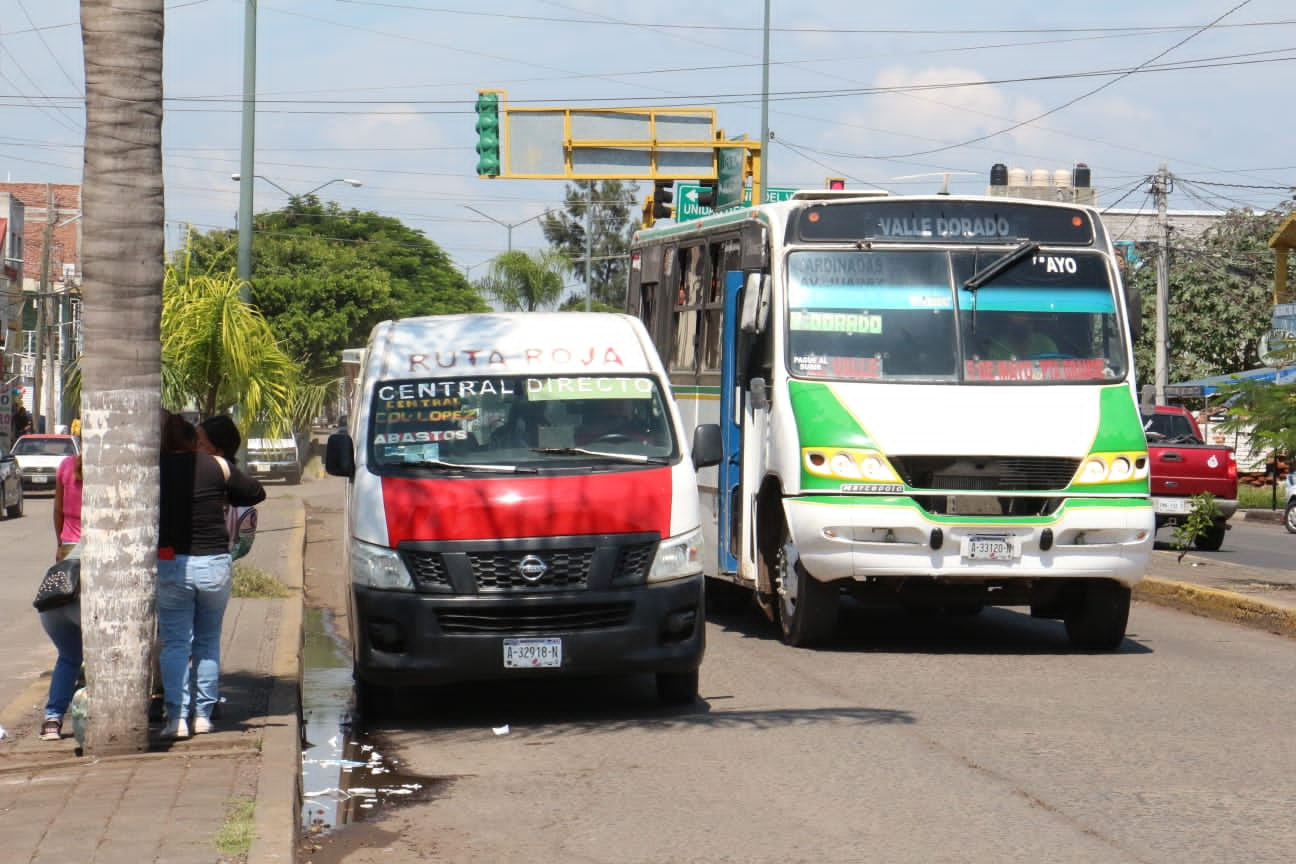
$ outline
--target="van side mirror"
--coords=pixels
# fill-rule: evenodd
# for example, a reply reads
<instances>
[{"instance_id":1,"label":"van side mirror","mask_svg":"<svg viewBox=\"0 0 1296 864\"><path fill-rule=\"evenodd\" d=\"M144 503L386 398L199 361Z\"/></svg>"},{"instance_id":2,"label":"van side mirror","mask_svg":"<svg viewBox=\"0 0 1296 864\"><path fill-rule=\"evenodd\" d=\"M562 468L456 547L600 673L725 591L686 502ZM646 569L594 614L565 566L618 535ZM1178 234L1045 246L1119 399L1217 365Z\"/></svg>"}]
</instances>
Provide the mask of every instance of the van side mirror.
<instances>
[{"instance_id":1,"label":"van side mirror","mask_svg":"<svg viewBox=\"0 0 1296 864\"><path fill-rule=\"evenodd\" d=\"M751 273L746 276L743 294L743 302L740 318L740 328L742 332L755 335L763 332L767 322L769 301L768 292L769 276L759 273Z\"/></svg>"},{"instance_id":2,"label":"van side mirror","mask_svg":"<svg viewBox=\"0 0 1296 864\"><path fill-rule=\"evenodd\" d=\"M327 438L325 454L325 469L328 474L350 478L354 476L355 470L355 461L353 441L347 432L334 432Z\"/></svg>"},{"instance_id":3,"label":"van side mirror","mask_svg":"<svg viewBox=\"0 0 1296 864\"><path fill-rule=\"evenodd\" d=\"M701 424L695 428L692 445L692 461L695 469L718 465L722 456L722 448L721 429L719 424Z\"/></svg>"}]
</instances>

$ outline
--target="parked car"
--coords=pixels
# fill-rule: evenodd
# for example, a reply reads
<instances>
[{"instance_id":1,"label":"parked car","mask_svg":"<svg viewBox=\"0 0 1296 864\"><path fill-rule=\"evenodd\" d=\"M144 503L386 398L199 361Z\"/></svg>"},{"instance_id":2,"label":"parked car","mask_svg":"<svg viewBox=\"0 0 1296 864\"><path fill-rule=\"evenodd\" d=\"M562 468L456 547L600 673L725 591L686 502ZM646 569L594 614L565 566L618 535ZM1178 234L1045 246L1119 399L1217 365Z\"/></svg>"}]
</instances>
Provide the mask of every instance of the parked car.
<instances>
[{"instance_id":1,"label":"parked car","mask_svg":"<svg viewBox=\"0 0 1296 864\"><path fill-rule=\"evenodd\" d=\"M0 514L5 518L15 518L23 515L23 485L20 468L15 457L10 453L0 446Z\"/></svg>"},{"instance_id":2,"label":"parked car","mask_svg":"<svg viewBox=\"0 0 1296 864\"><path fill-rule=\"evenodd\" d=\"M248 472L256 477L283 478L289 484L300 483L302 471L302 454L297 437L292 430L284 430L272 437L264 424L253 424L249 433L246 446Z\"/></svg>"},{"instance_id":3,"label":"parked car","mask_svg":"<svg viewBox=\"0 0 1296 864\"><path fill-rule=\"evenodd\" d=\"M69 434L37 434L24 435L18 438L11 450L19 465L24 486L27 491L54 491L55 477L58 466L66 456L75 455L80 452L79 439Z\"/></svg>"}]
</instances>

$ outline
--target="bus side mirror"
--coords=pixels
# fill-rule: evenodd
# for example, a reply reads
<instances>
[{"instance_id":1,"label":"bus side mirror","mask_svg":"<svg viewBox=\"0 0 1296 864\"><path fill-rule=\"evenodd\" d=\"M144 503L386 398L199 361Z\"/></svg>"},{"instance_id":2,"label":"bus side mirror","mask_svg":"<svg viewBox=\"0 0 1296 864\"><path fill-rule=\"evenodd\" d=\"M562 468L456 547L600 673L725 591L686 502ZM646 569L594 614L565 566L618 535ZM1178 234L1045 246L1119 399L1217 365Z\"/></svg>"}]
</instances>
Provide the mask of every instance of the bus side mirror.
<instances>
[{"instance_id":1,"label":"bus side mirror","mask_svg":"<svg viewBox=\"0 0 1296 864\"><path fill-rule=\"evenodd\" d=\"M749 385L749 402L753 410L760 411L766 410L770 407L770 403L768 387L765 378L755 377L750 380Z\"/></svg>"},{"instance_id":2,"label":"bus side mirror","mask_svg":"<svg viewBox=\"0 0 1296 864\"><path fill-rule=\"evenodd\" d=\"M347 432L334 432L327 438L325 454L325 469L328 474L350 478L354 476L355 468L354 446L351 437Z\"/></svg>"},{"instance_id":3,"label":"bus side mirror","mask_svg":"<svg viewBox=\"0 0 1296 864\"><path fill-rule=\"evenodd\" d=\"M718 465L721 460L722 450L721 429L719 424L701 424L695 428L692 445L692 461L695 469Z\"/></svg>"},{"instance_id":4,"label":"bus side mirror","mask_svg":"<svg viewBox=\"0 0 1296 864\"><path fill-rule=\"evenodd\" d=\"M769 301L768 292L769 276L761 273L751 273L746 276L743 294L743 302L740 319L740 328L742 332L750 334L759 334L764 331L767 323Z\"/></svg>"}]
</instances>

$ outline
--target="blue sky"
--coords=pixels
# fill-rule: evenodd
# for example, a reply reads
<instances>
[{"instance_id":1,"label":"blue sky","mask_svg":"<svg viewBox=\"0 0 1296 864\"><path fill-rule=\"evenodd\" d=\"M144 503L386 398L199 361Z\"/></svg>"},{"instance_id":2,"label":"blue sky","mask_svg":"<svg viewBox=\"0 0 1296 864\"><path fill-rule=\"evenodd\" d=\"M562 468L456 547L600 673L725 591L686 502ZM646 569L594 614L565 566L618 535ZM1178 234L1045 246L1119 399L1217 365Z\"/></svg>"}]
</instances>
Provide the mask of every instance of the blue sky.
<instances>
[{"instance_id":1,"label":"blue sky","mask_svg":"<svg viewBox=\"0 0 1296 864\"><path fill-rule=\"evenodd\" d=\"M914 4L771 0L768 175L771 186L822 187L827 175L896 192L935 192L947 173L953 192L984 192L991 164L1053 170L1088 163L1101 207L1152 208L1147 179L1164 162L1176 178L1170 206L1183 209L1270 208L1291 197L1296 181L1296 133L1288 88L1296 61L1296 11L1278 0L1052 4L1010 1ZM475 173L473 102L478 88L505 88L512 105L714 107L726 136L760 138L763 0L659 0L653 3L424 0L258 0L256 173L298 195L338 177L360 180L360 189L334 182L318 192L326 200L399 218L437 242L474 279L507 242L510 223L514 249L545 245L532 217L563 201L563 181L480 180ZM168 246L176 246L187 223L201 230L233 227L237 213L242 81L245 0L167 0L165 151ZM9 181L79 183L83 129L81 56L77 0L0 0L0 169ZM269 182L256 182L256 210L279 208L286 195Z\"/></svg>"}]
</instances>

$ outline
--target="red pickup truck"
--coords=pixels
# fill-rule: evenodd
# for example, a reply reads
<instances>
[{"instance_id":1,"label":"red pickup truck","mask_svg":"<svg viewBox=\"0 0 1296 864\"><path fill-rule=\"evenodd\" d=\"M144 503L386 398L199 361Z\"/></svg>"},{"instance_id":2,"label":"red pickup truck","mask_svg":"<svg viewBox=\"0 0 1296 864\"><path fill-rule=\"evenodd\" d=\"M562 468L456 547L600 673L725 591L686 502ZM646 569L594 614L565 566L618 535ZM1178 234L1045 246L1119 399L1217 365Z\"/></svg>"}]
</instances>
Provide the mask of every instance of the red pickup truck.
<instances>
[{"instance_id":1,"label":"red pickup truck","mask_svg":"<svg viewBox=\"0 0 1296 864\"><path fill-rule=\"evenodd\" d=\"M1153 499L1157 528L1182 524L1193 510L1192 496L1211 492L1221 515L1211 527L1194 540L1196 549L1210 551L1219 550L1228 527L1227 521L1237 510L1237 465L1232 447L1205 443L1193 414L1179 406L1155 406L1150 412L1145 408L1142 418L1149 449L1151 494Z\"/></svg>"}]
</instances>

